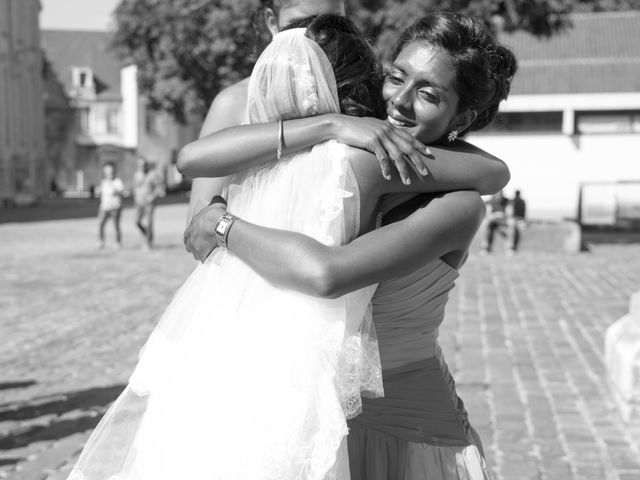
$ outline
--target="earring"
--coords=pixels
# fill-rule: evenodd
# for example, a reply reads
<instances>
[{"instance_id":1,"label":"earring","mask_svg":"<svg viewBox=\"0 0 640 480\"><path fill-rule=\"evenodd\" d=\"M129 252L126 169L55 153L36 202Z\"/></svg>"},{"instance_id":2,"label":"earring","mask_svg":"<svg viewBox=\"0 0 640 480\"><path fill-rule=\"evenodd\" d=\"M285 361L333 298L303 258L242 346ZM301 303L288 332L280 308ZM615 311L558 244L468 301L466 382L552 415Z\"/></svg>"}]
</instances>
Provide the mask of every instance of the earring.
<instances>
[{"instance_id":1,"label":"earring","mask_svg":"<svg viewBox=\"0 0 640 480\"><path fill-rule=\"evenodd\" d=\"M450 142L454 142L458 137L458 131L456 130L454 130L450 132L448 136L448 141Z\"/></svg>"}]
</instances>

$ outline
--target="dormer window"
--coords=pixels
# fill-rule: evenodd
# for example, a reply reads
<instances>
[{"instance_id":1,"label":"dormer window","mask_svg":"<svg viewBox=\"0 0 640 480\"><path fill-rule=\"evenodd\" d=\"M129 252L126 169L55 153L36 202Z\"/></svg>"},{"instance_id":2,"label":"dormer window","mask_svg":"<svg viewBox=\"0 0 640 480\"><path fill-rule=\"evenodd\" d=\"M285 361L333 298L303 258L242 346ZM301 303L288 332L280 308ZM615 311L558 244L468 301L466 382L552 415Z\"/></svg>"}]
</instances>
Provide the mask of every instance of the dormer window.
<instances>
[{"instance_id":1,"label":"dormer window","mask_svg":"<svg viewBox=\"0 0 640 480\"><path fill-rule=\"evenodd\" d=\"M72 78L74 87L81 89L88 89L93 88L94 83L93 78L93 73L90 67L74 67L72 73Z\"/></svg>"}]
</instances>

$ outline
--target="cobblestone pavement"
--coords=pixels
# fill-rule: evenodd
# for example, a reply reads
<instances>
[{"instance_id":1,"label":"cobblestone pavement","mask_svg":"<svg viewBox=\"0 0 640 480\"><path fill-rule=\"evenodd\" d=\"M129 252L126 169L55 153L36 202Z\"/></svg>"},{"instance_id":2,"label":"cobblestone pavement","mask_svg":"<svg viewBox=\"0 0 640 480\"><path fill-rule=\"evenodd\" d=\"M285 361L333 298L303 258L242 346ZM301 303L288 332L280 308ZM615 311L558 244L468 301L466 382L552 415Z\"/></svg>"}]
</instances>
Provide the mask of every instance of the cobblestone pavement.
<instances>
[{"instance_id":1,"label":"cobblestone pavement","mask_svg":"<svg viewBox=\"0 0 640 480\"><path fill-rule=\"evenodd\" d=\"M601 246L586 254L545 253L533 248L514 257L472 255L455 290L441 334L443 347L473 423L481 433L491 470L496 480L545 479L640 480L640 455L637 432L621 422L608 386L603 361L603 337L606 327L626 313L630 294L640 288L640 246L623 246ZM18 480L63 479L91 429L124 386L139 349L170 298L195 264L182 250L181 237L185 206L165 206L157 209L158 248L149 252L140 251L141 239L133 227L132 210L126 210L123 218L125 249L96 251L96 220L90 219L0 225L0 456L0 477Z\"/></svg>"}]
</instances>

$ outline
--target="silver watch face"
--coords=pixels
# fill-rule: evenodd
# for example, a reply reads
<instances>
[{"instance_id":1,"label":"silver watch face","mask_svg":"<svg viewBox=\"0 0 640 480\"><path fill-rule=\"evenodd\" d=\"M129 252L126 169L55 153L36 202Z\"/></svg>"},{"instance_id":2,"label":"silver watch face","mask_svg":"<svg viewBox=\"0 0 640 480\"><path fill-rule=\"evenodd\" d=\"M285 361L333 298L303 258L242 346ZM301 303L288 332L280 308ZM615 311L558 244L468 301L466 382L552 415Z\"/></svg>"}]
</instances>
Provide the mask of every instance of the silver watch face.
<instances>
[{"instance_id":1,"label":"silver watch face","mask_svg":"<svg viewBox=\"0 0 640 480\"><path fill-rule=\"evenodd\" d=\"M219 223L216 229L217 233L221 234L219 235L224 235L228 227L229 223L227 219L222 219Z\"/></svg>"}]
</instances>

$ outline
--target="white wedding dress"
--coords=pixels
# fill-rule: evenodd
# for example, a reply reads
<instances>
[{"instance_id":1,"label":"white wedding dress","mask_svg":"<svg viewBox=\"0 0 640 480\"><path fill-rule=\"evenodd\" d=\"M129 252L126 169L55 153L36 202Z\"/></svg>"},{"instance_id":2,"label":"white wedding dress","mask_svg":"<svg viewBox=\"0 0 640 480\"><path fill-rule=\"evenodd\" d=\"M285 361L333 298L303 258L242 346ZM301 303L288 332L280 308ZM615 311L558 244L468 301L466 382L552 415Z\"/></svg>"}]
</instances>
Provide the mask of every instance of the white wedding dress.
<instances>
[{"instance_id":1,"label":"white wedding dress","mask_svg":"<svg viewBox=\"0 0 640 480\"><path fill-rule=\"evenodd\" d=\"M346 420L360 412L362 391L373 397L383 394L379 358L368 309L375 285L332 300L314 298L272 286L226 250L216 249L203 265L198 266L176 294L144 348L128 385L93 432L69 480L316 480L349 478L345 437L347 433ZM349 165L347 147L333 141L235 177L227 187L229 212L257 224L301 232L329 245L343 244L357 233L359 213L358 189ZM299 29L279 33L258 61L250 80L247 119L253 123L339 111L335 79L325 54Z\"/></svg>"}]
</instances>

